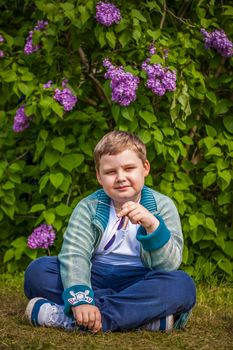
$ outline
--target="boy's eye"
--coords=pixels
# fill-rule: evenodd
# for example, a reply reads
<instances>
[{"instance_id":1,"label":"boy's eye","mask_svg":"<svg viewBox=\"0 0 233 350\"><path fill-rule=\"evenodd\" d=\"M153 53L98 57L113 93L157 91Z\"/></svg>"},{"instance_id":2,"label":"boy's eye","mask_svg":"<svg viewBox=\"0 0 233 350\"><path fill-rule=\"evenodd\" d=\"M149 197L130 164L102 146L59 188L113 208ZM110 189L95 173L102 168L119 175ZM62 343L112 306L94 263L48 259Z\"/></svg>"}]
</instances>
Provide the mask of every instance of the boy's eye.
<instances>
[{"instance_id":1,"label":"boy's eye","mask_svg":"<svg viewBox=\"0 0 233 350\"><path fill-rule=\"evenodd\" d=\"M115 173L115 171L113 170L109 171L108 171L104 174L110 175Z\"/></svg>"},{"instance_id":2,"label":"boy's eye","mask_svg":"<svg viewBox=\"0 0 233 350\"><path fill-rule=\"evenodd\" d=\"M133 166L129 166L131 167L128 167L125 169L129 171L135 169L135 167Z\"/></svg>"}]
</instances>

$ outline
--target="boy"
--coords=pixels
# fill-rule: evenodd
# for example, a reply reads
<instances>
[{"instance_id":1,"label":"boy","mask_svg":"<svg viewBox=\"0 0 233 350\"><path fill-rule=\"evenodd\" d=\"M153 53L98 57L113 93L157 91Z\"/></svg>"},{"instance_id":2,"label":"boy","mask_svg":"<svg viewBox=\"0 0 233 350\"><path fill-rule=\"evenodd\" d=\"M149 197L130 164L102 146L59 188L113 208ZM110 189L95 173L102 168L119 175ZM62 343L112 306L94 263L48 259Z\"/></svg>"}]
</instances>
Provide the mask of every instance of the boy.
<instances>
[{"instance_id":1,"label":"boy","mask_svg":"<svg viewBox=\"0 0 233 350\"><path fill-rule=\"evenodd\" d=\"M177 270L182 260L183 237L178 213L171 199L145 186L144 181L150 170L150 165L146 156L146 147L136 135L121 131L113 131L105 135L96 146L94 152L97 179L102 189L83 199L74 209L64 236L63 246L58 257L42 257L32 262L25 273L25 294L30 300L25 313L32 324L72 329L79 327L95 332L117 331L141 328L154 331L159 330L170 330L174 328L183 328L195 303L195 287L191 278L183 271Z\"/></svg>"}]
</instances>

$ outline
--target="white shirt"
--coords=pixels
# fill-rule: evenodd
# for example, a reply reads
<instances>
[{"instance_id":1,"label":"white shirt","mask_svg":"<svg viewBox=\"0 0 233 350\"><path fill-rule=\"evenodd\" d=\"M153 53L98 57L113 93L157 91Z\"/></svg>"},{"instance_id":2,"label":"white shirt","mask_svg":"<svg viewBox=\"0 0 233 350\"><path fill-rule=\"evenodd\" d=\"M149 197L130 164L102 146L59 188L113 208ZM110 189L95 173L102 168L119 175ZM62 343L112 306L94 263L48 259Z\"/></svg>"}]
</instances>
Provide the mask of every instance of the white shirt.
<instances>
[{"instance_id":1,"label":"white shirt","mask_svg":"<svg viewBox=\"0 0 233 350\"><path fill-rule=\"evenodd\" d=\"M136 237L137 232L139 225L137 224L133 224L129 221L125 229L122 228L118 230L116 229L120 221L116 214L116 211L112 202L111 205L108 224L102 238L100 243L95 253L93 260L98 262L107 263L111 265L123 265L143 267L140 257L140 244ZM108 244L113 238L115 232L115 239L112 245ZM106 247L109 245L109 248Z\"/></svg>"}]
</instances>

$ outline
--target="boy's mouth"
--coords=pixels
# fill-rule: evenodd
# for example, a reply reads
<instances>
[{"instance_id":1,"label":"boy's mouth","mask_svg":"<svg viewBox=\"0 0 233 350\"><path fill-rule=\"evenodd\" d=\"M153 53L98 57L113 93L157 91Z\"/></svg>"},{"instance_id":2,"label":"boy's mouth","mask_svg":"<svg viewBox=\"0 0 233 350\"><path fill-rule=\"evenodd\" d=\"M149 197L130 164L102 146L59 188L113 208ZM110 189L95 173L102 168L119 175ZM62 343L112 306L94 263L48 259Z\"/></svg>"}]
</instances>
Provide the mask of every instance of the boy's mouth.
<instances>
[{"instance_id":1,"label":"boy's mouth","mask_svg":"<svg viewBox=\"0 0 233 350\"><path fill-rule=\"evenodd\" d=\"M119 186L114 189L120 190L124 190L129 188L129 186L125 185L123 186Z\"/></svg>"}]
</instances>

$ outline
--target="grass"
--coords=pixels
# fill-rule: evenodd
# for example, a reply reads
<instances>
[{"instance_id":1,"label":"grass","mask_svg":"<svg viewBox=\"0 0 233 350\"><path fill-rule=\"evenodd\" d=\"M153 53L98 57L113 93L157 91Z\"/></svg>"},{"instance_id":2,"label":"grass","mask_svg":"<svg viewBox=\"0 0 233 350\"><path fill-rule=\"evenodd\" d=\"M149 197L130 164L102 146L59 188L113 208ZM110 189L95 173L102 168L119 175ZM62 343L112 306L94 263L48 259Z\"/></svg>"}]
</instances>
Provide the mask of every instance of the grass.
<instances>
[{"instance_id":1,"label":"grass","mask_svg":"<svg viewBox=\"0 0 233 350\"><path fill-rule=\"evenodd\" d=\"M198 300L192 316L187 326L186 330L175 331L170 334L141 331L117 333L100 334L94 335L89 333L67 332L57 329L46 328L40 327L36 328L31 326L24 317L24 311L27 304L27 300L23 294L23 276L13 277L2 275L0 278L0 295L1 299L0 316L0 350L14 349L19 350L23 349L30 350L45 350L49 349L64 350L68 349L97 350L163 350L167 349L176 350L176 349L221 350L233 350L233 287L228 285L214 286L202 285L198 285Z\"/></svg>"}]
</instances>

